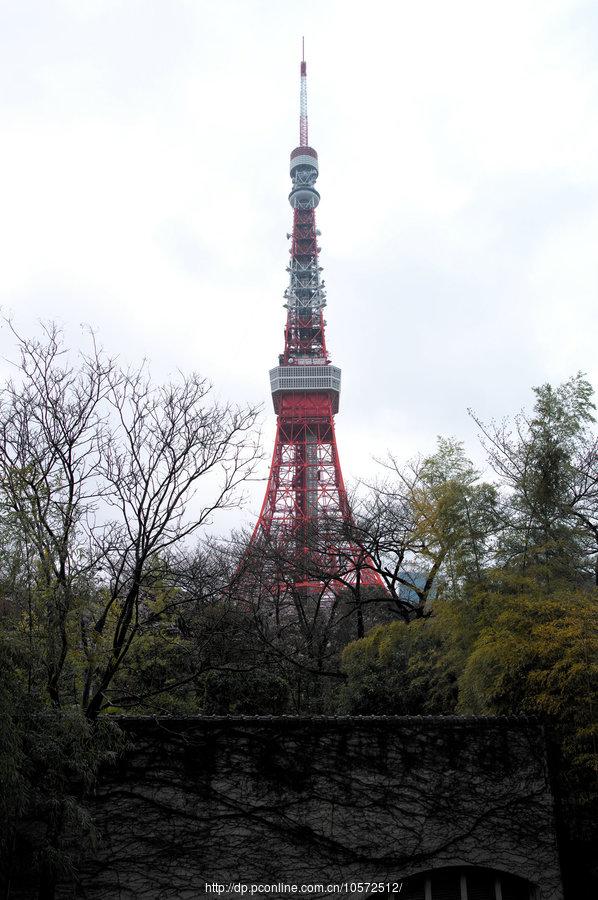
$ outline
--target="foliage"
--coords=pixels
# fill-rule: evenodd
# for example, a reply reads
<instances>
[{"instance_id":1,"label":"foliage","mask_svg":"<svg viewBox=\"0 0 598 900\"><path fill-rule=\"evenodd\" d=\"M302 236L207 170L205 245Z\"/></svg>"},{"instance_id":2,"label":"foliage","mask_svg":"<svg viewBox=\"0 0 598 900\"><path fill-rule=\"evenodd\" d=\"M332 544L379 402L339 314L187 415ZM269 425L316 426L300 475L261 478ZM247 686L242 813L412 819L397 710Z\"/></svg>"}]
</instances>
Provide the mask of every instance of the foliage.
<instances>
[{"instance_id":1,"label":"foliage","mask_svg":"<svg viewBox=\"0 0 598 900\"><path fill-rule=\"evenodd\" d=\"M447 665L443 652L443 636L426 620L418 620L409 625L403 622L396 622L372 629L364 639L349 644L342 653L342 663L348 680L340 693L340 709L353 714L398 714L402 715L441 714L453 711L456 700L456 677Z\"/></svg>"},{"instance_id":2,"label":"foliage","mask_svg":"<svg viewBox=\"0 0 598 900\"><path fill-rule=\"evenodd\" d=\"M44 703L34 695L27 693L21 680L15 676L25 663L22 648L3 637L0 644L0 809L3 825L0 838L0 876L5 883L38 878L48 891L59 876L73 876L81 853L92 846L95 839L95 830L85 799L95 782L100 764L114 759L123 745L118 728L106 719L91 724L80 708L72 706L60 709Z\"/></svg>"},{"instance_id":3,"label":"foliage","mask_svg":"<svg viewBox=\"0 0 598 900\"><path fill-rule=\"evenodd\" d=\"M474 642L460 678L459 708L466 713L503 714L518 712L541 716L552 723L562 737L564 752L572 771L583 770L588 785L592 773L598 773L598 722L595 717L598 706L598 592L562 590L546 595L530 580L523 590L515 594L496 594L488 592L477 599L484 608L487 621Z\"/></svg>"},{"instance_id":4,"label":"foliage","mask_svg":"<svg viewBox=\"0 0 598 900\"><path fill-rule=\"evenodd\" d=\"M281 677L264 670L255 669L250 671L231 671L211 672L204 678L204 693L203 712L210 715L281 715L287 711L289 699L289 686Z\"/></svg>"}]
</instances>

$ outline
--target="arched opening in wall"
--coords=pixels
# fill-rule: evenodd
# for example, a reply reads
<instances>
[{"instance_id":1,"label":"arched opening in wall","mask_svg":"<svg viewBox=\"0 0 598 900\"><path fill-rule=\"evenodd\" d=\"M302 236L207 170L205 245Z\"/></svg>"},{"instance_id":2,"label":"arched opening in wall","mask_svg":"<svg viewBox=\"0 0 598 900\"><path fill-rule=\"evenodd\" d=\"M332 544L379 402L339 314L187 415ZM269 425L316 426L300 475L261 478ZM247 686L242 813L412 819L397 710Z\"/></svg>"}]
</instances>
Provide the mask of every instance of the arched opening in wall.
<instances>
[{"instance_id":1,"label":"arched opening in wall","mask_svg":"<svg viewBox=\"0 0 598 900\"><path fill-rule=\"evenodd\" d=\"M473 867L453 867L433 870L415 875L403 880L400 893L388 896L407 900L535 900L536 892L534 885L522 878L492 869Z\"/></svg>"}]
</instances>

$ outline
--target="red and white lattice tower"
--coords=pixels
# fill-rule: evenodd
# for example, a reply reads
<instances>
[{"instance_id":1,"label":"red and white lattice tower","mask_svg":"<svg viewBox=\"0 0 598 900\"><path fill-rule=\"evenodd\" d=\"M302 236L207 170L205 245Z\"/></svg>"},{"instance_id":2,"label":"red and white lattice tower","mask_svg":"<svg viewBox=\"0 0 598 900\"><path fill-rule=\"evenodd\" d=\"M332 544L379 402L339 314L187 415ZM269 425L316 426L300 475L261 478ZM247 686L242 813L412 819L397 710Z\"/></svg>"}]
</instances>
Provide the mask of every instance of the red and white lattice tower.
<instances>
[{"instance_id":1,"label":"red and white lattice tower","mask_svg":"<svg viewBox=\"0 0 598 900\"><path fill-rule=\"evenodd\" d=\"M288 286L284 294L287 313L284 351L279 357L279 365L270 370L271 391L277 419L276 437L266 493L252 539L253 546L268 540L294 549L296 558L312 556L318 543L331 558L328 536L337 540L343 525L351 526L351 516L336 443L334 417L339 408L341 370L331 364L326 345L323 312L326 303L319 259L315 211L321 197L314 185L318 176L318 155L308 142L306 64L303 58L301 66L299 146L292 151L290 159L291 192L288 199L294 211ZM382 587L382 581L373 567L365 566L360 572L361 584ZM296 586L310 587L308 582Z\"/></svg>"}]
</instances>

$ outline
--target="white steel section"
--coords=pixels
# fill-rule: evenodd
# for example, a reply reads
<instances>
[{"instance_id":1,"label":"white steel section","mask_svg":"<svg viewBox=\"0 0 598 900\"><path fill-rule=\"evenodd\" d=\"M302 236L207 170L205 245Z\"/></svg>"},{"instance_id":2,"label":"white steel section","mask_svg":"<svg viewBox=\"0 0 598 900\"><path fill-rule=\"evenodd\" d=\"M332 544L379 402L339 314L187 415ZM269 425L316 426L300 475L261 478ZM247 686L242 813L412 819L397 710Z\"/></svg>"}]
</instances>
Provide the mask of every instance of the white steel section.
<instances>
[{"instance_id":1,"label":"white steel section","mask_svg":"<svg viewBox=\"0 0 598 900\"><path fill-rule=\"evenodd\" d=\"M272 388L272 392L277 391L341 391L341 370L336 366L276 366L275 370L270 368L270 384Z\"/></svg>"}]
</instances>

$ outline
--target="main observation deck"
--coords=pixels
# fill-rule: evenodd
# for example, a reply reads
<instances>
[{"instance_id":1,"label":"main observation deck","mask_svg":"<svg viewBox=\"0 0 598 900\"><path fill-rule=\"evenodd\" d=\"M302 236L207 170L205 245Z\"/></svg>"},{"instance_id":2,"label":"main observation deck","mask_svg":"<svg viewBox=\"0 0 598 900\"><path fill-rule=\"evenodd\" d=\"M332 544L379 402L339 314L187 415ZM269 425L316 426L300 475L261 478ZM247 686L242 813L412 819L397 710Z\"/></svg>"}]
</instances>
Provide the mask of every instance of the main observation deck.
<instances>
[{"instance_id":1,"label":"main observation deck","mask_svg":"<svg viewBox=\"0 0 598 900\"><path fill-rule=\"evenodd\" d=\"M289 365L276 367L270 370L270 378L272 397L275 411L277 411L278 399L282 393L326 392L332 396L333 413L338 413L341 382L341 369L332 365Z\"/></svg>"}]
</instances>

